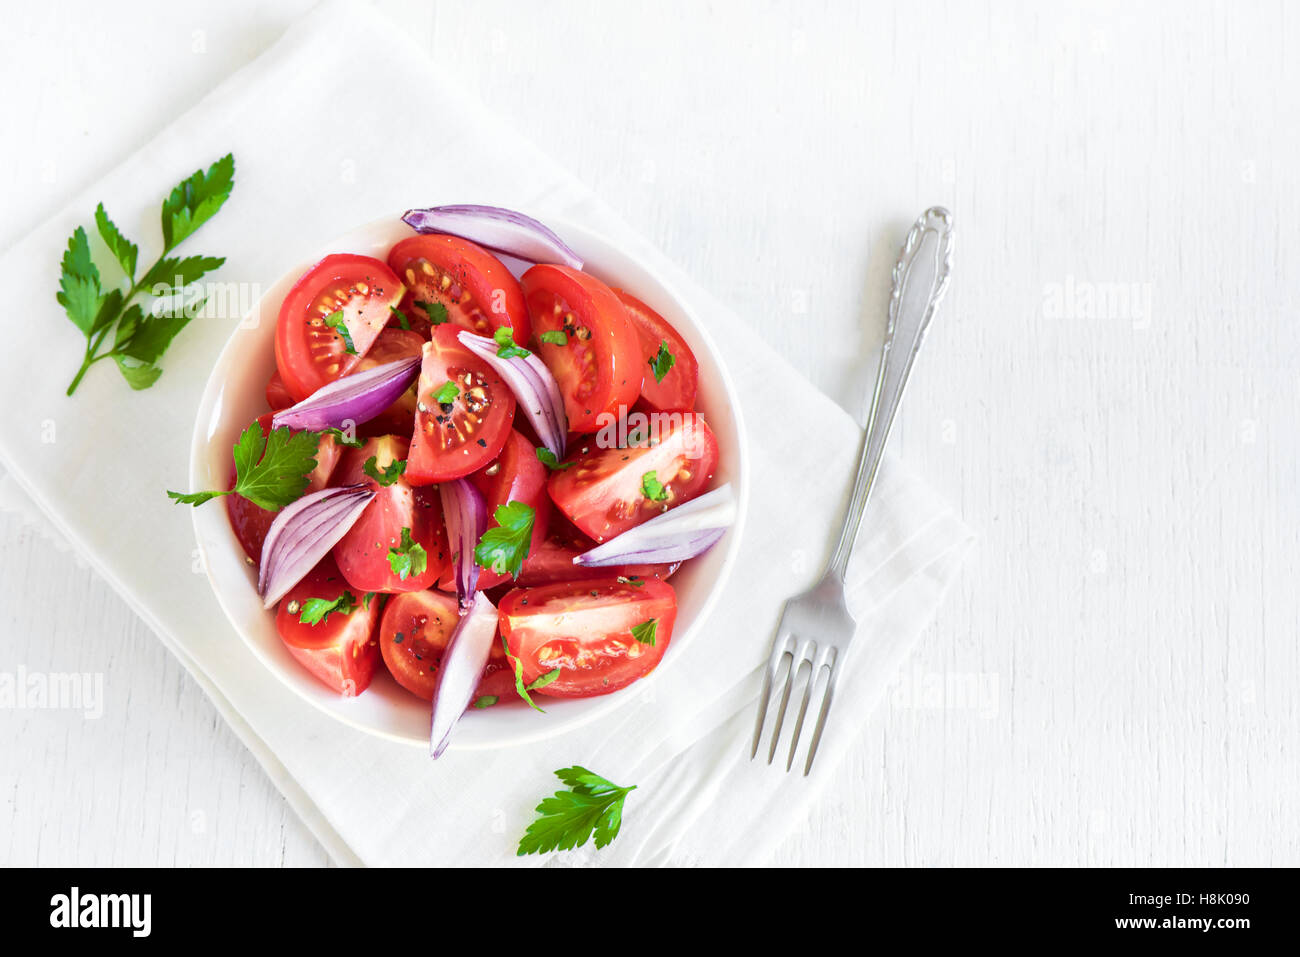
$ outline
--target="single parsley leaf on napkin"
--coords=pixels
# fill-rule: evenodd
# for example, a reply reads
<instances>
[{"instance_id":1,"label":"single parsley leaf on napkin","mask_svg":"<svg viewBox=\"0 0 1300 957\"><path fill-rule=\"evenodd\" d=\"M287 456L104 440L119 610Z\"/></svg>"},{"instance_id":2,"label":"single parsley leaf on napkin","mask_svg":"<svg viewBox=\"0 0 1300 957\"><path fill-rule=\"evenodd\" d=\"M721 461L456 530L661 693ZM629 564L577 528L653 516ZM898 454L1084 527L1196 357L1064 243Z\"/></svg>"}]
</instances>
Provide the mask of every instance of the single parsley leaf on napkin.
<instances>
[{"instance_id":1,"label":"single parsley leaf on napkin","mask_svg":"<svg viewBox=\"0 0 1300 957\"><path fill-rule=\"evenodd\" d=\"M236 472L234 488L224 491L205 491L194 493L167 491L167 495L179 504L201 505L214 498L234 493L242 496L262 508L275 511L297 500L307 488L310 474L316 467L316 457L319 435L310 431L294 432L285 426L274 430L267 436L259 422L254 422L241 434L232 451Z\"/></svg>"},{"instance_id":2,"label":"single parsley leaf on napkin","mask_svg":"<svg viewBox=\"0 0 1300 957\"><path fill-rule=\"evenodd\" d=\"M518 577L524 560L529 552L531 537L535 516L535 509L521 502L511 501L496 508L494 514L497 525L485 531L475 549L475 559L478 565L497 574L509 574L514 578Z\"/></svg>"},{"instance_id":3,"label":"single parsley leaf on napkin","mask_svg":"<svg viewBox=\"0 0 1300 957\"><path fill-rule=\"evenodd\" d=\"M600 849L611 843L619 834L625 797L637 786L621 787L579 765L555 771L556 776L570 789L556 792L553 796L545 799L535 809L539 816L527 829L518 846L517 856L566 850L585 845L594 833L596 849Z\"/></svg>"},{"instance_id":4,"label":"single parsley leaf on napkin","mask_svg":"<svg viewBox=\"0 0 1300 957\"><path fill-rule=\"evenodd\" d=\"M112 357L131 389L149 388L163 372L157 364L173 339L201 309L207 298L182 295L186 289L208 272L224 264L224 258L200 256L180 258L165 255L219 211L233 189L234 155L226 154L206 171L198 170L171 191L163 203L161 215L165 254L136 280L139 247L123 235L100 202L94 215L97 232L124 275L118 286L104 290L100 271L93 261L85 228L76 228L61 261L60 289L55 298L87 340L81 367L66 390L71 396L92 364ZM133 299L142 293L156 297L157 301L147 312ZM181 298L180 308L156 309L165 298ZM114 333L111 348L100 351L110 332Z\"/></svg>"}]
</instances>

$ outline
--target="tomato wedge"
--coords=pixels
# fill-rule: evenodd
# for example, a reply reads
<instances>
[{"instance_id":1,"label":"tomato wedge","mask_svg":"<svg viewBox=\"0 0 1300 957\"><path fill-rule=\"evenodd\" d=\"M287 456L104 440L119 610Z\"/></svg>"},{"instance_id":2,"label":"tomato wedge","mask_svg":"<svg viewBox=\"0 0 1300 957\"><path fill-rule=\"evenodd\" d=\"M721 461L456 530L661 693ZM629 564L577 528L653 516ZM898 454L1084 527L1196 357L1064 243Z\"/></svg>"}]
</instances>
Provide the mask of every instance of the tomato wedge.
<instances>
[{"instance_id":1,"label":"tomato wedge","mask_svg":"<svg viewBox=\"0 0 1300 957\"><path fill-rule=\"evenodd\" d=\"M422 369L417 383L418 404L406 478L412 485L424 485L466 476L485 466L499 454L510 434L516 403L512 392L490 367L458 341L459 328L449 323L434 328L431 342L424 345ZM435 396L449 383L456 387L455 397L441 404Z\"/></svg>"},{"instance_id":2,"label":"tomato wedge","mask_svg":"<svg viewBox=\"0 0 1300 957\"><path fill-rule=\"evenodd\" d=\"M410 237L397 243L389 253L388 263L396 274L404 280L409 290L402 307L413 324L429 322L426 312L418 303L441 304L447 309L447 320L454 326L491 338L496 328L511 327L515 342L526 347L530 337L531 327L519 283L500 260L472 242L451 235L429 234Z\"/></svg>"},{"instance_id":3,"label":"tomato wedge","mask_svg":"<svg viewBox=\"0 0 1300 957\"><path fill-rule=\"evenodd\" d=\"M580 533L569 534L553 530L543 542L534 544L523 565L517 584L522 587L565 582L578 582L606 579L612 575L633 581L654 578L666 580L679 568L681 563L662 564L637 564L595 567L573 565L573 559L596 544Z\"/></svg>"},{"instance_id":4,"label":"tomato wedge","mask_svg":"<svg viewBox=\"0 0 1300 957\"><path fill-rule=\"evenodd\" d=\"M277 512L264 510L239 494L224 496L229 519L239 541L251 564L260 564L262 545ZM317 465L309 477L309 484L304 494L322 489L326 487L341 455L341 447L337 444L333 435L325 434L320 437L316 455ZM273 413L265 413L256 420L266 434L270 433ZM229 488L233 488L236 478L232 464Z\"/></svg>"},{"instance_id":5,"label":"tomato wedge","mask_svg":"<svg viewBox=\"0 0 1300 957\"><path fill-rule=\"evenodd\" d=\"M390 308L401 301L405 288L385 263L370 257L346 254L327 255L296 282L284 300L278 316L275 344L277 369L294 402L304 400L322 386L353 370L371 347L391 317ZM336 329L326 325L325 319L340 309L355 353L348 353L345 337Z\"/></svg>"},{"instance_id":6,"label":"tomato wedge","mask_svg":"<svg viewBox=\"0 0 1300 957\"><path fill-rule=\"evenodd\" d=\"M381 620L378 642L385 665L399 685L424 700L432 701L436 687L438 669L450 638L458 622L457 600L454 596L431 590L399 594L388 601ZM499 642L495 641L475 694L475 700L485 697L516 698L513 671Z\"/></svg>"},{"instance_id":7,"label":"tomato wedge","mask_svg":"<svg viewBox=\"0 0 1300 957\"><path fill-rule=\"evenodd\" d=\"M625 307L629 318L637 332L645 373L641 388L641 397L651 408L659 410L694 410L698 381L698 362L687 343L666 320L642 301L628 293L615 289L616 294ZM656 358L663 347L672 358L672 365L660 381L653 372Z\"/></svg>"},{"instance_id":8,"label":"tomato wedge","mask_svg":"<svg viewBox=\"0 0 1300 957\"><path fill-rule=\"evenodd\" d=\"M499 604L501 633L508 644L510 657L519 661L526 684L559 668L560 675L537 692L562 697L585 697L609 693L621 689L651 671L661 659L671 639L676 612L676 597L671 585L652 578L637 586L609 578L598 581L563 583L510 591ZM638 641L632 629L654 621L654 644Z\"/></svg>"},{"instance_id":9,"label":"tomato wedge","mask_svg":"<svg viewBox=\"0 0 1300 957\"><path fill-rule=\"evenodd\" d=\"M370 350L358 365L356 371L361 372L379 365L414 356L421 356L425 340L417 332L391 327L381 332ZM417 398L416 384L412 383L411 387L381 414L358 427L358 433L363 436L376 436L390 434L409 436L413 432Z\"/></svg>"},{"instance_id":10,"label":"tomato wedge","mask_svg":"<svg viewBox=\"0 0 1300 957\"><path fill-rule=\"evenodd\" d=\"M278 411L294 405L295 401L285 385L277 369L268 381L265 391L267 402L272 411Z\"/></svg>"},{"instance_id":11,"label":"tomato wedge","mask_svg":"<svg viewBox=\"0 0 1300 957\"><path fill-rule=\"evenodd\" d=\"M345 697L353 697L366 690L372 680L379 653L374 629L379 619L379 601L373 599L364 604L360 594L351 593L351 603L355 606L350 613L332 611L314 625L301 622L302 611L308 600L316 598L332 601L341 597L348 588L333 560L328 556L279 602L276 614L277 631L290 654L327 687Z\"/></svg>"},{"instance_id":12,"label":"tomato wedge","mask_svg":"<svg viewBox=\"0 0 1300 957\"><path fill-rule=\"evenodd\" d=\"M559 265L534 265L520 280L537 339L536 349L563 392L570 431L593 433L606 424L608 415L621 418L639 396L645 371L640 342L623 305L610 288L590 275ZM563 332L566 344L541 342L540 335L549 332Z\"/></svg>"},{"instance_id":13,"label":"tomato wedge","mask_svg":"<svg viewBox=\"0 0 1300 957\"><path fill-rule=\"evenodd\" d=\"M383 436L370 439L360 449L347 449L338 466L333 483L338 486L364 482L376 491L376 497L334 548L333 553L342 574L350 585L361 592L380 592L391 593L417 591L430 587L439 577L448 562L448 547L437 490L415 489L400 476L389 486L382 486L364 472L364 465L373 456L376 460L375 470L382 474L387 467L406 458L408 443L399 436ZM411 540L425 550L425 571L404 577L393 569L388 552L401 548L403 529L409 529Z\"/></svg>"},{"instance_id":14,"label":"tomato wedge","mask_svg":"<svg viewBox=\"0 0 1300 957\"><path fill-rule=\"evenodd\" d=\"M716 438L700 413L655 413L650 420L648 435L635 436L640 443L624 448L589 448L575 458L571 467L552 474L547 489L556 506L583 532L599 544L642 523L656 515L703 493L712 479L719 455ZM647 493L647 488L657 493L656 498Z\"/></svg>"}]
</instances>

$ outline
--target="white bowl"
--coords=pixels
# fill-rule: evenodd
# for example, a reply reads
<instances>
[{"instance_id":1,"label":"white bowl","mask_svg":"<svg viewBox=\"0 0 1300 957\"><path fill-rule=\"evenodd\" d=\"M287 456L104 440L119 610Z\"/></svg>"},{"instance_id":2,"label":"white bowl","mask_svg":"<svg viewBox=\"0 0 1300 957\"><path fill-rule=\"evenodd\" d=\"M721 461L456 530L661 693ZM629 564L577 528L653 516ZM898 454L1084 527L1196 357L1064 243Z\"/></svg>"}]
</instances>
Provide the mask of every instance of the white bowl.
<instances>
[{"instance_id":1,"label":"white bowl","mask_svg":"<svg viewBox=\"0 0 1300 957\"><path fill-rule=\"evenodd\" d=\"M717 348L698 317L689 314L667 285L644 266L586 228L550 218L548 222L585 261L584 271L632 293L662 314L691 346L701 366L697 407L706 417L717 437L721 456L714 486L731 481L738 494L737 522L712 550L685 565L672 579L679 605L675 632L659 666L648 677L610 695L581 699L544 699L545 715L516 703L467 712L457 727L451 748L467 750L514 745L550 737L595 720L630 700L673 665L692 641L708 639L701 630L716 596L724 585L739 548L748 493L742 421L734 387ZM237 632L267 668L287 687L323 711L353 727L387 739L428 747L431 707L397 685L381 664L370 687L356 698L342 698L321 684L290 656L278 636L272 611L264 610L256 591L256 572L246 561L221 503L215 502L192 510L198 546L217 599ZM290 286L317 260L333 252L367 254L385 261L390 246L413 233L395 214L342 235L273 284L234 331L215 364L199 406L193 439L190 475L191 489L221 488L228 479L232 446L240 431L265 410L264 387L275 368L273 338L279 307Z\"/></svg>"}]
</instances>

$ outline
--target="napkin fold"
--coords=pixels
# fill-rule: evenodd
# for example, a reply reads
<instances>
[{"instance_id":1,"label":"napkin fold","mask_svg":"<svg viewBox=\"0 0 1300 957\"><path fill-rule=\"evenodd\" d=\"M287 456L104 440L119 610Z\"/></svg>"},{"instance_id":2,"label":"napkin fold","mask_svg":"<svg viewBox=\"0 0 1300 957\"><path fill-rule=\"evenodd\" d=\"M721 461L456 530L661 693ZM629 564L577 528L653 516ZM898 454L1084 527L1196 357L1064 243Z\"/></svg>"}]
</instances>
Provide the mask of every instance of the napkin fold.
<instances>
[{"instance_id":1,"label":"napkin fold","mask_svg":"<svg viewBox=\"0 0 1300 957\"><path fill-rule=\"evenodd\" d=\"M625 225L606 205L429 64L426 56L379 13L342 0L318 8L121 166L0 257L0 282L48 276L51 295L31 303L32 321L13 325L0 358L0 445L0 507L20 513L72 548L110 583L180 659L336 861L351 865L755 864L763 862L823 790L955 575L972 534L943 501L895 459L885 461L849 570L850 602L863 623L848 656L813 774L805 779L747 759L759 676L784 599L808 586L822 571L845 504L861 433L852 418L795 372L742 322ZM724 347L749 432L751 497L740 557L703 630L666 673L606 719L541 743L493 751L450 752L434 763L421 750L372 738L318 712L282 686L248 651L222 614L197 563L190 515L165 499L164 488L184 488L194 411L213 360L239 317L237 305L192 323L172 344L155 387L132 394L108 362L95 366L73 398L62 393L84 342L53 300L57 266L68 236L102 202L147 259L159 247L158 203L174 182L230 150L236 157L236 186L224 210L183 246L183 254L226 254L218 281L263 289L324 240L388 211L451 202L496 204L585 223L663 274ZM638 789L628 798L622 835L611 847L520 859L513 852L538 800L556 788L553 770L577 763ZM349 35L349 56L321 71L318 52L342 31ZM25 356L67 356L69 367L30 368ZM398 145L365 133L403 129Z\"/></svg>"}]
</instances>

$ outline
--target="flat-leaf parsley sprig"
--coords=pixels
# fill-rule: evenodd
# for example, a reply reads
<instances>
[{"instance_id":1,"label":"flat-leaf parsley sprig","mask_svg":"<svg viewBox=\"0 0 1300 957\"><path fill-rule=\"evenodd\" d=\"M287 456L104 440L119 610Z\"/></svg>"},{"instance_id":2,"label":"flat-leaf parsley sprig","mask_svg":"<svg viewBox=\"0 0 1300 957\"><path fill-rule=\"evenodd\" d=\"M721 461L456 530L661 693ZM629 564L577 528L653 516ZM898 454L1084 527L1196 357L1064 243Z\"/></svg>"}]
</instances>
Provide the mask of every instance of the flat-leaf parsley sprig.
<instances>
[{"instance_id":1,"label":"flat-leaf parsley sprig","mask_svg":"<svg viewBox=\"0 0 1300 957\"><path fill-rule=\"evenodd\" d=\"M309 431L294 432L286 427L274 429L267 435L259 422L254 422L241 434L232 451L237 479L230 490L187 493L167 491L167 495L179 504L201 505L214 498L234 493L242 496L262 508L275 512L298 499L309 485L309 475L317 466L316 458L319 434Z\"/></svg>"},{"instance_id":2,"label":"flat-leaf parsley sprig","mask_svg":"<svg viewBox=\"0 0 1300 957\"><path fill-rule=\"evenodd\" d=\"M168 255L219 210L233 189L234 161L231 153L213 163L206 172L200 169L175 187L161 205L161 224L164 243L163 254L137 279L138 246L123 235L100 203L95 212L96 229L124 276L118 285L106 288L91 254L87 231L80 226L73 232L61 262L60 288L55 298L87 340L81 366L66 390L71 396L92 364L112 357L131 389L149 388L163 372L157 364L175 336L188 324L203 303L189 304L176 314L155 315L133 300L142 293L154 294L155 290L174 295L226 261L223 257L191 256L182 258ZM102 348L111 335L111 346Z\"/></svg>"},{"instance_id":3,"label":"flat-leaf parsley sprig","mask_svg":"<svg viewBox=\"0 0 1300 957\"><path fill-rule=\"evenodd\" d=\"M559 791L542 801L535 810L539 816L528 827L518 846L517 856L566 850L585 845L594 833L596 849L609 845L619 834L625 797L637 786L621 787L580 766L557 770L555 774L570 789Z\"/></svg>"}]
</instances>

